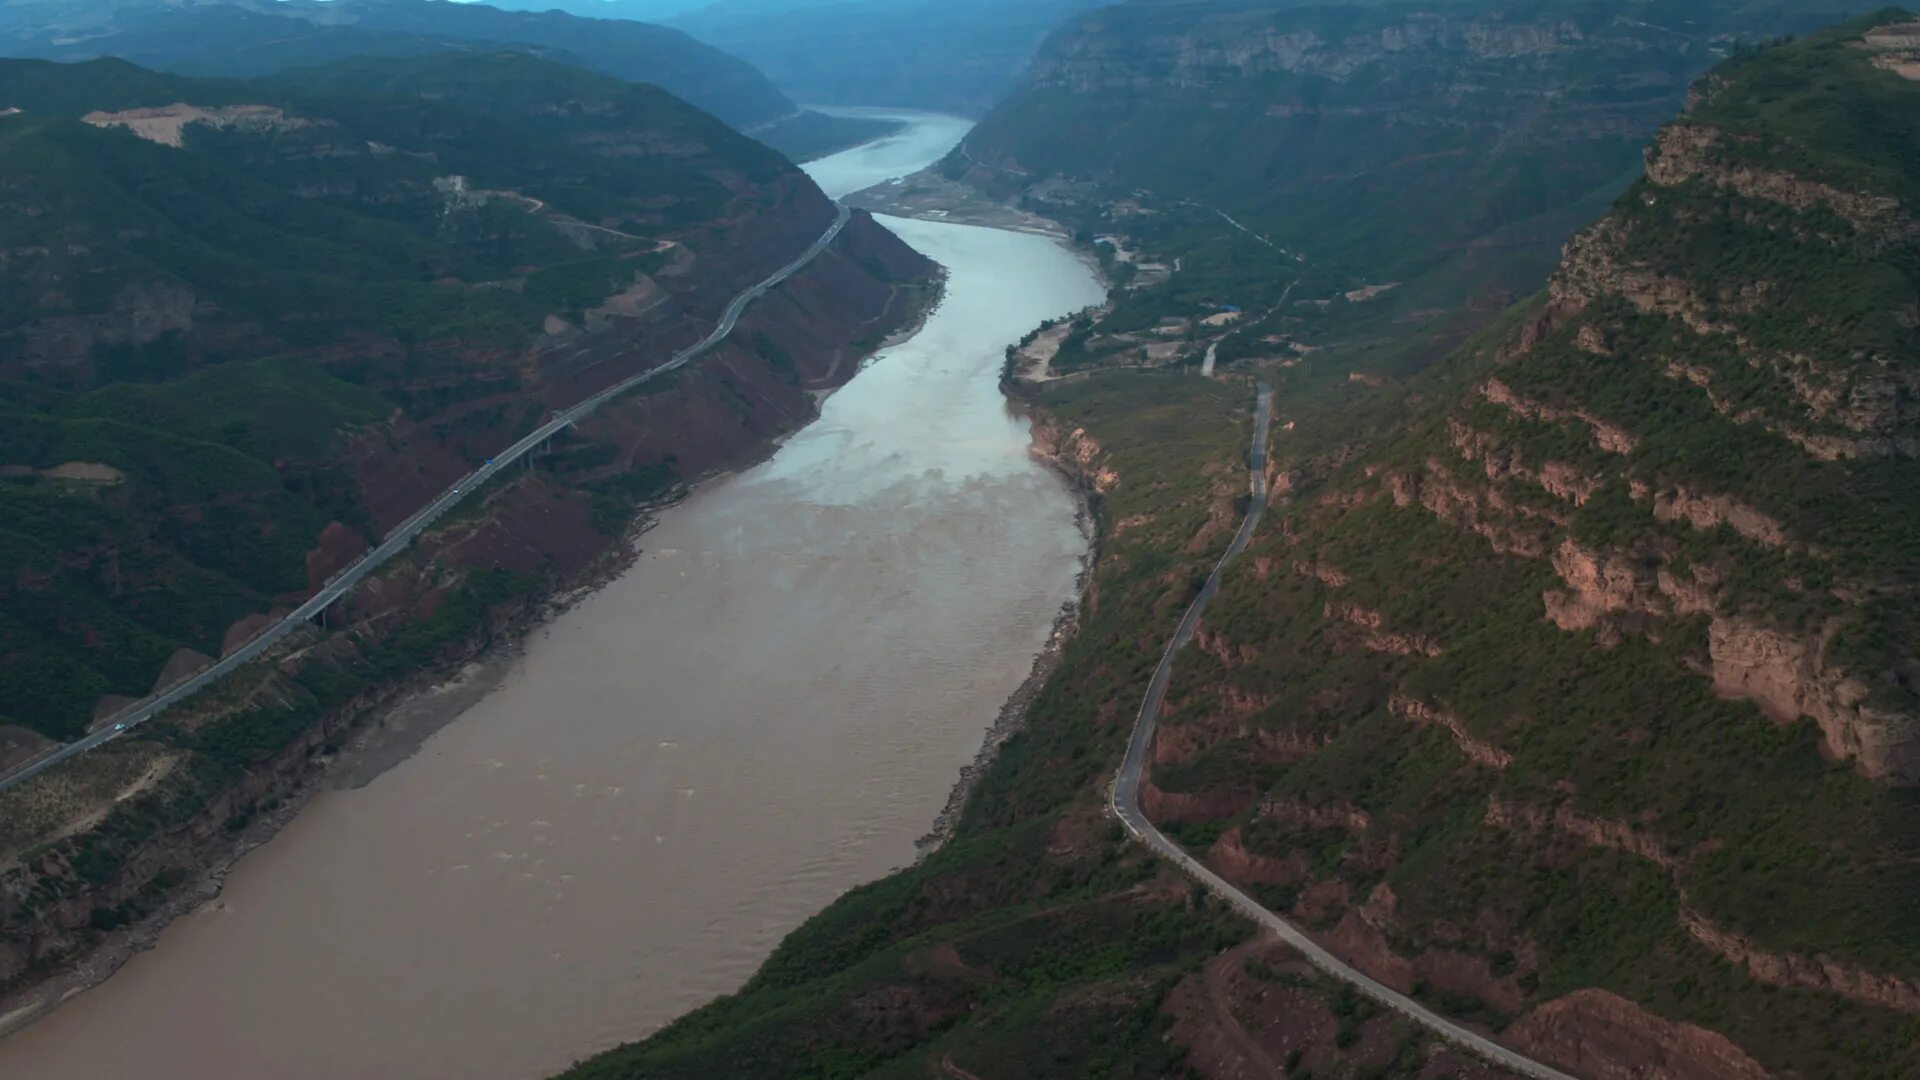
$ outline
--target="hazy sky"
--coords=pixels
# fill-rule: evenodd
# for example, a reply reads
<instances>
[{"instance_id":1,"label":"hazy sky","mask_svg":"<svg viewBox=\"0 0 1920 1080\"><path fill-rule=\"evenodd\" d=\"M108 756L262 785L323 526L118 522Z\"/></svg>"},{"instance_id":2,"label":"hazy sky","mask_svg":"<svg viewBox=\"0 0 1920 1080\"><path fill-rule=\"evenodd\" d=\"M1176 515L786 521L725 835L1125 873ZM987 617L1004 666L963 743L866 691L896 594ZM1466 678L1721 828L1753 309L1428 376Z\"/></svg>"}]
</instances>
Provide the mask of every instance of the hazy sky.
<instances>
[{"instance_id":1,"label":"hazy sky","mask_svg":"<svg viewBox=\"0 0 1920 1080\"><path fill-rule=\"evenodd\" d=\"M555 8L576 14L591 15L598 13L593 9L602 6L611 10L599 14L605 17L619 17L658 21L711 5L715 0L462 0L462 2L486 2L493 6L521 10L546 10Z\"/></svg>"}]
</instances>

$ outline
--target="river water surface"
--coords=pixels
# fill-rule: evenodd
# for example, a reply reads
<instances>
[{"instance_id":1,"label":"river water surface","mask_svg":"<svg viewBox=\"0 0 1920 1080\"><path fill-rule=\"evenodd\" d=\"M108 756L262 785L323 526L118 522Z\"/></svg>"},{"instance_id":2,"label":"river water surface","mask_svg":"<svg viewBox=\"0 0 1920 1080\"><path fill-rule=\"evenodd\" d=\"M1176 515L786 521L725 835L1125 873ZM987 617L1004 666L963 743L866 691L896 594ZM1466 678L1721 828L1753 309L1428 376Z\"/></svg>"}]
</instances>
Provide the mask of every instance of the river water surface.
<instances>
[{"instance_id":1,"label":"river water surface","mask_svg":"<svg viewBox=\"0 0 1920 1080\"><path fill-rule=\"evenodd\" d=\"M1027 425L1008 411L995 386L1004 348L1041 321L1101 299L1091 273L1067 251L1040 236L886 218L885 224L950 271L946 301L919 335L879 356L764 465L708 485L660 518L632 569L534 635L495 689L406 760L361 787L322 793L277 837L236 864L220 900L177 922L117 975L0 1044L0 1076L46 1080L104 1077L533 1077L643 1033L743 981L783 935L846 889L907 862L1006 696L1022 681L1073 585L1085 547L1065 485L1029 458ZM916 116L899 136L819 162L810 170L836 195L918 169L944 153L968 126L950 118Z\"/></svg>"}]
</instances>

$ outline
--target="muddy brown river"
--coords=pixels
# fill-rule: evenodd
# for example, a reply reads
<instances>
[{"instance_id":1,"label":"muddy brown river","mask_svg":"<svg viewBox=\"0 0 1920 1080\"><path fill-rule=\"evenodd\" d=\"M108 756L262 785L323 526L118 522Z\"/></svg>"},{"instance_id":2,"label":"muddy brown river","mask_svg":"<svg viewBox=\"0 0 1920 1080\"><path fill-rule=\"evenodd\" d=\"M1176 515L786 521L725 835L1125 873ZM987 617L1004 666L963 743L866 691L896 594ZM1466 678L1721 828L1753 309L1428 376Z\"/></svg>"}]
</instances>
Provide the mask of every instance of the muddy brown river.
<instances>
[{"instance_id":1,"label":"muddy brown river","mask_svg":"<svg viewBox=\"0 0 1920 1080\"><path fill-rule=\"evenodd\" d=\"M1025 677L1076 577L1086 546L1065 484L1029 458L1027 424L1009 411L995 385L1004 348L1041 321L1101 299L1088 268L1045 237L887 218L886 225L951 271L945 303L918 336L881 354L764 465L706 485L641 538L642 555L629 571L533 635L487 694L405 760L361 786L319 794L284 831L237 863L219 900L180 920L110 980L0 1043L0 1077L186 1077L535 1077L648 1031L744 980L785 933L847 889L907 863L1002 703ZM966 123L921 115L901 136L818 163L811 169L834 195L915 170L950 148Z\"/></svg>"}]
</instances>

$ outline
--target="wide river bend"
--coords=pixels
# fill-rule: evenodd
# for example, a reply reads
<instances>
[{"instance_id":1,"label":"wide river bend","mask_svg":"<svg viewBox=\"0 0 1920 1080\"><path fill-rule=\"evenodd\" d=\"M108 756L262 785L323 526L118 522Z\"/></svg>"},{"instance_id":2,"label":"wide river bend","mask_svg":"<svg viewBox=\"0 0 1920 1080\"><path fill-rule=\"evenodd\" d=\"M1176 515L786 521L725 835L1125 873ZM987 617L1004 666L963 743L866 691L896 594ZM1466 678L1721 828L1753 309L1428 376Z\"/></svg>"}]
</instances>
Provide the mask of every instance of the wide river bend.
<instances>
[{"instance_id":1,"label":"wide river bend","mask_svg":"<svg viewBox=\"0 0 1920 1080\"><path fill-rule=\"evenodd\" d=\"M1028 424L1009 411L996 387L1004 349L1043 320L1098 302L1102 294L1087 266L1043 236L886 218L886 225L950 271L945 302L919 334L880 355L764 464L704 486L645 534L633 568L534 634L491 691L408 758L363 785L320 793L279 835L235 864L220 899L176 923L115 976L0 1043L0 1078L533 1078L643 1033L744 981L782 936L845 890L907 863L1004 700L1024 678L1074 584L1086 546L1065 484L1028 457ZM946 152L969 126L953 118L913 114L900 134L809 167L834 196L918 170Z\"/></svg>"}]
</instances>

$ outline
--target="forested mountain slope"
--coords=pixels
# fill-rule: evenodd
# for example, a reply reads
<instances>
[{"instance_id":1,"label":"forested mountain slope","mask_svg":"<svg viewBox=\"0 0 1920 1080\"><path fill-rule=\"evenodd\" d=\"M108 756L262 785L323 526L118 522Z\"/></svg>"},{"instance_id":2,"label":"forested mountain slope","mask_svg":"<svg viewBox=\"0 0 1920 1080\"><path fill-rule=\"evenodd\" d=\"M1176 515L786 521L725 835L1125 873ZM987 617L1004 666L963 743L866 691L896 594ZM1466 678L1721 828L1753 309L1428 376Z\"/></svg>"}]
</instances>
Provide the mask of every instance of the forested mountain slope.
<instances>
[{"instance_id":1,"label":"forested mountain slope","mask_svg":"<svg viewBox=\"0 0 1920 1080\"><path fill-rule=\"evenodd\" d=\"M1215 208L1308 262L1298 299L1333 299L1367 285L1397 285L1364 313L1365 322L1440 342L1411 360L1425 362L1538 284L1567 235L1596 216L1638 171L1640 145L1679 108L1687 85L1741 39L1811 29L1847 10L1843 2L1699 2L1695 0L1389 0L1338 5L1217 0L1131 0L1081 17L1049 39L1016 92L984 119L946 169L996 193L1024 192L1059 217L1084 218L1088 207L1138 202L1148 216L1122 214L1095 228L1139 237L1164 264L1180 257L1212 278L1194 287L1205 291L1261 252L1211 216ZM1340 325L1315 343L1383 335Z\"/></svg>"},{"instance_id":2,"label":"forested mountain slope","mask_svg":"<svg viewBox=\"0 0 1920 1080\"><path fill-rule=\"evenodd\" d=\"M1372 976L1575 1076L1704 1080L1913 1076L1920 1068L1920 957L1912 897L1920 893L1920 520L1920 19L1892 9L1794 43L1743 51L1710 73L1645 150L1646 174L1568 244L1547 288L1418 379L1353 381L1343 397L1314 393L1306 365L1255 357L1225 364L1215 380L1175 371L1111 371L1033 384L1045 443L1084 477L1100 508L1101 558L1063 664L970 802L957 838L921 865L849 896L792 936L743 992L579 1070L578 1076L748 1076L767 1069L805 1076L1104 1075L1483 1076L1343 994L1275 946L1236 942L1245 931L1122 838L1101 811L1147 677L1182 610L1239 520L1250 372L1276 387L1272 464L1278 500L1177 663L1141 796L1147 813L1214 868Z\"/></svg>"},{"instance_id":3,"label":"forested mountain slope","mask_svg":"<svg viewBox=\"0 0 1920 1080\"><path fill-rule=\"evenodd\" d=\"M623 304L685 319L681 337L734 292L805 248L833 219L831 203L783 158L661 91L513 54L350 62L265 82L201 81L161 75L110 59L72 67L25 60L0 63L0 99L24 111L1 119L0 376L8 381L5 455L11 560L1 714L51 737L78 732L103 696L142 694L179 648L217 655L232 623L313 586L324 529L371 538L414 509L428 479L390 474L416 439L435 445L428 462L503 444L547 402L565 404L612 373L570 344ZM97 479L59 477L70 462L99 465Z\"/></svg>"},{"instance_id":4,"label":"forested mountain slope","mask_svg":"<svg viewBox=\"0 0 1920 1080\"><path fill-rule=\"evenodd\" d=\"M121 62L0 61L0 431L0 768L11 769L237 648L481 463L566 406L659 365L709 333L733 299L812 247L838 218L836 207L786 159L664 91L514 53L471 51L405 59L356 60L259 81L187 79ZM635 513L712 470L740 464L816 413L817 393L845 383L866 353L929 302L934 268L865 215L854 215L824 252L741 314L733 335L691 363L608 403L513 470L494 477L310 625L151 723L0 793L0 1012L12 1013L106 936L165 921L174 901L285 819L356 724L412 685L527 625L552 597L616 566Z\"/></svg>"}]
</instances>

